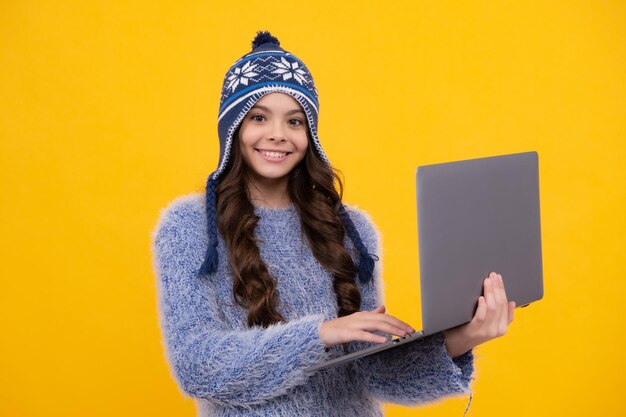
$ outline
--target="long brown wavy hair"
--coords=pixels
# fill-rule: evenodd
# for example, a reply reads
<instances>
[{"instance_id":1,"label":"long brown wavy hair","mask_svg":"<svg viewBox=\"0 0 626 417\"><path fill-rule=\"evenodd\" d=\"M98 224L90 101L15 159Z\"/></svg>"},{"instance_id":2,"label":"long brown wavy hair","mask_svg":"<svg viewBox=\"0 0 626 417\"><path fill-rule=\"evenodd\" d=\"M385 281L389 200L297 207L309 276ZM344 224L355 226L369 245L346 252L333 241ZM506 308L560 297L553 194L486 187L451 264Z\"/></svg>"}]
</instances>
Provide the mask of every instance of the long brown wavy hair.
<instances>
[{"instance_id":1,"label":"long brown wavy hair","mask_svg":"<svg viewBox=\"0 0 626 417\"><path fill-rule=\"evenodd\" d=\"M233 136L230 161L216 190L217 198L217 226L224 239L230 255L230 263L233 274L233 295L237 303L247 310L247 322L249 326L263 326L286 321L277 310L279 296L275 280L270 274L267 267L261 258L255 231L259 219L254 212L254 207L249 197L248 184L249 179L248 168L240 153L238 128ZM300 217L301 227L315 257L324 268L332 274L338 307L338 317L351 314L360 310L361 296L355 282L356 268L354 261L344 246L345 229L338 215L342 202L343 187L337 171L327 166L315 152L309 135L309 143L304 158L288 175L288 194Z\"/></svg>"}]
</instances>

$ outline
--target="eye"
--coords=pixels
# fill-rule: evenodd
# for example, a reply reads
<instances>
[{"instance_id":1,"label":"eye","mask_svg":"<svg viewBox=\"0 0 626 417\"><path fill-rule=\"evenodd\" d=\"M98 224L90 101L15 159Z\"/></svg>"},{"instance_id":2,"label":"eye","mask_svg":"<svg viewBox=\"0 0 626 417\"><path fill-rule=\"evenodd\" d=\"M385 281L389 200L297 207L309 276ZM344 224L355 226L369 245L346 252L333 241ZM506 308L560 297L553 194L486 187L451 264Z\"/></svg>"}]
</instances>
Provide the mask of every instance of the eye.
<instances>
[{"instance_id":1,"label":"eye","mask_svg":"<svg viewBox=\"0 0 626 417\"><path fill-rule=\"evenodd\" d=\"M259 122L263 121L265 118L265 116L261 114L254 114L250 116L250 119L254 121Z\"/></svg>"},{"instance_id":2,"label":"eye","mask_svg":"<svg viewBox=\"0 0 626 417\"><path fill-rule=\"evenodd\" d=\"M289 120L289 123L294 126L299 126L304 124L303 120L296 118Z\"/></svg>"}]
</instances>

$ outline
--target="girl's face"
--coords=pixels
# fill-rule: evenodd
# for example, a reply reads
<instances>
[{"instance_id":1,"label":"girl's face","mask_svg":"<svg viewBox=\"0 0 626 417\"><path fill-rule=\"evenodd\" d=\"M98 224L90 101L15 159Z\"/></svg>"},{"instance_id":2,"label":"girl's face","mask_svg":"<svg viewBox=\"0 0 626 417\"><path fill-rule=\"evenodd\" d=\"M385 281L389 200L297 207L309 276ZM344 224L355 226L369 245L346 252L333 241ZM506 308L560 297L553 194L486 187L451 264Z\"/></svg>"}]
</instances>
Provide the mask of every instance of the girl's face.
<instances>
[{"instance_id":1,"label":"girl's face","mask_svg":"<svg viewBox=\"0 0 626 417\"><path fill-rule=\"evenodd\" d=\"M239 143L241 154L254 178L260 180L286 180L288 173L304 158L308 145L307 127L305 114L298 102L292 96L282 93L271 93L264 96L252 107L243 120L239 132Z\"/></svg>"}]
</instances>

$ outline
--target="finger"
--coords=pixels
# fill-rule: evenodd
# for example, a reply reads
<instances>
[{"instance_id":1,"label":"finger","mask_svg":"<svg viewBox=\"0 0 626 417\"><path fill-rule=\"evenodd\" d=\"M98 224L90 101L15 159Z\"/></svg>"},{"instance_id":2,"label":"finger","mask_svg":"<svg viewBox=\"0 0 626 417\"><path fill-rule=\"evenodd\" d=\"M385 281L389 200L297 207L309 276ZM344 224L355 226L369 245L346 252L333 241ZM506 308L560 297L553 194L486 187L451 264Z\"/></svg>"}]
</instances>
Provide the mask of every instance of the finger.
<instances>
[{"instance_id":1,"label":"finger","mask_svg":"<svg viewBox=\"0 0 626 417\"><path fill-rule=\"evenodd\" d=\"M504 281L501 275L499 276L500 280L500 286L502 291L502 295L504 300L504 304L507 304L508 306L508 298L506 292L506 287L504 283Z\"/></svg>"},{"instance_id":2,"label":"finger","mask_svg":"<svg viewBox=\"0 0 626 417\"><path fill-rule=\"evenodd\" d=\"M508 304L508 324L509 324L513 321L514 317L515 302L514 301L510 301Z\"/></svg>"},{"instance_id":3,"label":"finger","mask_svg":"<svg viewBox=\"0 0 626 417\"><path fill-rule=\"evenodd\" d=\"M375 343L383 343L387 341L388 339L382 336L377 335L366 331L356 331L351 334L351 339L349 340L357 340Z\"/></svg>"},{"instance_id":4,"label":"finger","mask_svg":"<svg viewBox=\"0 0 626 417\"><path fill-rule=\"evenodd\" d=\"M495 320L496 304L494 298L493 278L489 277L489 278L485 279L484 288L484 298L486 306L486 310L485 323L491 323Z\"/></svg>"},{"instance_id":5,"label":"finger","mask_svg":"<svg viewBox=\"0 0 626 417\"><path fill-rule=\"evenodd\" d=\"M510 323L509 316L510 318L510 303L508 299L508 297L506 293L506 287L503 280L502 276L500 276L502 287L502 291L504 306L504 311L505 311L504 315L506 318L507 324Z\"/></svg>"},{"instance_id":6,"label":"finger","mask_svg":"<svg viewBox=\"0 0 626 417\"><path fill-rule=\"evenodd\" d=\"M501 331L506 331L507 322L508 316L508 300L507 300L502 277L500 274L496 274L496 277L494 283L494 297L496 304L496 315L495 319L498 324Z\"/></svg>"},{"instance_id":7,"label":"finger","mask_svg":"<svg viewBox=\"0 0 626 417\"><path fill-rule=\"evenodd\" d=\"M413 327L409 324L393 316L387 315L384 318L387 320L391 320L391 323L395 326L399 327L406 330L408 332L413 332L415 331Z\"/></svg>"},{"instance_id":8,"label":"finger","mask_svg":"<svg viewBox=\"0 0 626 417\"><path fill-rule=\"evenodd\" d=\"M395 317L388 314L380 314L376 315L369 315L363 318L366 320L384 321L385 322L400 329L403 329L408 332L414 332L414 328L407 323Z\"/></svg>"},{"instance_id":9,"label":"finger","mask_svg":"<svg viewBox=\"0 0 626 417\"><path fill-rule=\"evenodd\" d=\"M487 312L485 298L481 295L478 300L478 306L476 312L472 321L480 325L481 324L485 321Z\"/></svg>"},{"instance_id":10,"label":"finger","mask_svg":"<svg viewBox=\"0 0 626 417\"><path fill-rule=\"evenodd\" d=\"M378 314L375 315L371 314L358 319L353 324L356 328L370 330L380 330L388 333L397 335L400 334L404 335L404 334L415 331L410 326L395 318L388 315Z\"/></svg>"},{"instance_id":11,"label":"finger","mask_svg":"<svg viewBox=\"0 0 626 417\"><path fill-rule=\"evenodd\" d=\"M373 331L380 331L391 335L402 336L406 335L409 332L404 328L400 328L389 324L385 322L372 322L370 325L368 322L367 326L362 327L364 330Z\"/></svg>"},{"instance_id":12,"label":"finger","mask_svg":"<svg viewBox=\"0 0 626 417\"><path fill-rule=\"evenodd\" d=\"M497 274L494 276L493 281L494 299L497 305L501 305L503 301L504 291L503 292L504 287L501 275Z\"/></svg>"}]
</instances>

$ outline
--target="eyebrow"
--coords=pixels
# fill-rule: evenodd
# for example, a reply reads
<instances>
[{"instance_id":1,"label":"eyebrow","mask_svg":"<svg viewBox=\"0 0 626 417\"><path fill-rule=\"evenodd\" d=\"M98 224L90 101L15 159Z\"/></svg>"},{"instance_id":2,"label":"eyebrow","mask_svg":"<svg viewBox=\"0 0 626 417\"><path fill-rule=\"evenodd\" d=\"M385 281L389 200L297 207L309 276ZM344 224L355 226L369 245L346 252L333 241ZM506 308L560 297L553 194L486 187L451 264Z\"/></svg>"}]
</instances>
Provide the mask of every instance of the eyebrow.
<instances>
[{"instance_id":1,"label":"eyebrow","mask_svg":"<svg viewBox=\"0 0 626 417\"><path fill-rule=\"evenodd\" d=\"M272 113L270 109L267 107L260 105L255 105L250 109L259 109L264 111L268 113ZM296 113L300 113L304 114L304 111L300 109L294 109L287 112L286 115L291 115Z\"/></svg>"}]
</instances>

